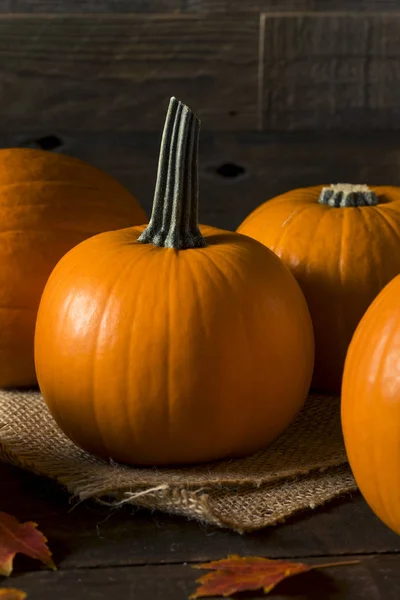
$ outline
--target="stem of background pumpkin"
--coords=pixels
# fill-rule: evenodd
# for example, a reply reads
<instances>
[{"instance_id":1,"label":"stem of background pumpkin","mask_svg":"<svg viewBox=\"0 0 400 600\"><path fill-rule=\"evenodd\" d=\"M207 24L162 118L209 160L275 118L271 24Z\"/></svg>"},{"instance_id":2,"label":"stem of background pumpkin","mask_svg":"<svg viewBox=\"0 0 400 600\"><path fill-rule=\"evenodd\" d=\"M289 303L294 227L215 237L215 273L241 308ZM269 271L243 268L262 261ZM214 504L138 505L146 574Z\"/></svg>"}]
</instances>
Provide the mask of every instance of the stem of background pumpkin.
<instances>
[{"instance_id":1,"label":"stem of background pumpkin","mask_svg":"<svg viewBox=\"0 0 400 600\"><path fill-rule=\"evenodd\" d=\"M189 108L175 98L171 98L166 119L161 145L156 186L151 218L147 227L137 240L142 243L151 243L158 246L176 249L200 248L206 245L205 241L199 230L198 217L198 163L199 121Z\"/></svg>"},{"instance_id":2,"label":"stem of background pumpkin","mask_svg":"<svg viewBox=\"0 0 400 600\"><path fill-rule=\"evenodd\" d=\"M339 208L348 207L353 207L374 206L378 204L378 199L374 191L370 189L367 185L339 184L332 184L331 186L322 188L318 201L319 203Z\"/></svg>"}]
</instances>

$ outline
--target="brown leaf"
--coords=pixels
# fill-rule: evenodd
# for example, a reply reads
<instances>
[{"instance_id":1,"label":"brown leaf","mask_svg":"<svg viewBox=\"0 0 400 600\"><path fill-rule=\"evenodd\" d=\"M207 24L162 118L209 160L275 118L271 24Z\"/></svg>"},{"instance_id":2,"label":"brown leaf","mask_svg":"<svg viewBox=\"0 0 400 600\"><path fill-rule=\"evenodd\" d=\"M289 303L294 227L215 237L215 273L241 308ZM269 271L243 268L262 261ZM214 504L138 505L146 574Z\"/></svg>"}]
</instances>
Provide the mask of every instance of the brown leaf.
<instances>
[{"instance_id":1,"label":"brown leaf","mask_svg":"<svg viewBox=\"0 0 400 600\"><path fill-rule=\"evenodd\" d=\"M320 565L315 565L256 557L241 557L234 554L225 559L219 560L194 566L194 568L212 570L213 572L203 576L196 581L201 584L196 591L190 598L194 599L209 596L229 596L238 592L249 591L261 589L267 594L279 583L288 578L317 568L353 564L359 561L352 561Z\"/></svg>"},{"instance_id":2,"label":"brown leaf","mask_svg":"<svg viewBox=\"0 0 400 600\"><path fill-rule=\"evenodd\" d=\"M39 560L52 569L56 569L51 557L51 553L47 545L47 540L41 532L36 528L37 524L32 522L20 523L14 517L3 512L0 512L0 575L9 576L13 568L13 559L17 553L22 553L29 557Z\"/></svg>"},{"instance_id":3,"label":"brown leaf","mask_svg":"<svg viewBox=\"0 0 400 600\"><path fill-rule=\"evenodd\" d=\"M27 599L27 594L24 592L20 590L13 588L0 588L0 600L25 600L26 597Z\"/></svg>"}]
</instances>

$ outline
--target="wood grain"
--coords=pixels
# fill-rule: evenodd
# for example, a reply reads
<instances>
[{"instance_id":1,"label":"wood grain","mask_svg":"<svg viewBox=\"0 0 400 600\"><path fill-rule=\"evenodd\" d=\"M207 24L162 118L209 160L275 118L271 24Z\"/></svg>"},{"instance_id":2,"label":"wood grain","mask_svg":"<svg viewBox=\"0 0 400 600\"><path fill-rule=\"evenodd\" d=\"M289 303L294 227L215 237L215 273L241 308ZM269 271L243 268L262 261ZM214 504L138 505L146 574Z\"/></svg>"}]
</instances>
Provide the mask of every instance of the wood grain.
<instances>
[{"instance_id":1,"label":"wood grain","mask_svg":"<svg viewBox=\"0 0 400 600\"><path fill-rule=\"evenodd\" d=\"M64 571L50 573L46 571L21 574L13 579L13 585L17 586L27 593L29 600L40 600L55 598L62 600L105 600L111 597L120 599L145 600L186 600L196 588L195 580L200 574L188 565L149 565L141 567L113 568ZM360 564L311 571L305 575L288 580L277 588L273 595L275 600L320 600L398 600L400 592L400 556L380 556L363 559ZM265 595L260 591L245 596L254 600L264 599ZM319 562L310 559L310 563Z\"/></svg>"},{"instance_id":2,"label":"wood grain","mask_svg":"<svg viewBox=\"0 0 400 600\"><path fill-rule=\"evenodd\" d=\"M253 208L272 197L287 190L309 185L340 182L400 185L400 153L398 133L352 134L337 134L333 132L300 134L296 133L277 134L240 132L234 133L217 133L202 131L200 139L200 216L201 222L227 229L235 229ZM56 133L61 137L62 145L55 150L83 159L105 170L117 178L135 194L146 209L150 212L155 182L161 132L132 133L78 133L61 130L42 129L21 134L0 134L0 147L35 145L35 140ZM221 169L222 165L228 165L228 173ZM243 173L235 171L235 167L244 169Z\"/></svg>"},{"instance_id":3,"label":"wood grain","mask_svg":"<svg viewBox=\"0 0 400 600\"><path fill-rule=\"evenodd\" d=\"M169 99L173 94L192 107L202 120L204 130L256 128L259 19L255 16L247 18L227 16L216 20L213 16L138 15L21 17L0 16L0 130L4 132L36 128L66 128L72 130L113 131L162 130Z\"/></svg>"},{"instance_id":4,"label":"wood grain","mask_svg":"<svg viewBox=\"0 0 400 600\"><path fill-rule=\"evenodd\" d=\"M399 5L398 0L355 0L284 0L247 0L183 0L183 9L188 11L227 12L275 12L314 11L318 12L341 11L349 12L353 10L359 12L377 11L381 12L390 11L399 11Z\"/></svg>"},{"instance_id":5,"label":"wood grain","mask_svg":"<svg viewBox=\"0 0 400 600\"><path fill-rule=\"evenodd\" d=\"M363 15L354 13L350 15L315 15L273 16L265 14L262 19L262 34L264 42L263 72L264 76L263 93L261 99L261 126L267 130L287 131L306 130L391 130L400 128L400 44L400 13L390 14Z\"/></svg>"},{"instance_id":6,"label":"wood grain","mask_svg":"<svg viewBox=\"0 0 400 600\"><path fill-rule=\"evenodd\" d=\"M156 13L173 12L177 11L181 8L182 0L1 0L0 5L0 13L122 13L151 12Z\"/></svg>"},{"instance_id":7,"label":"wood grain","mask_svg":"<svg viewBox=\"0 0 400 600\"><path fill-rule=\"evenodd\" d=\"M284 0L247 0L243 3L243 0L2 0L0 4L0 13L92 13L125 13L148 12L156 13L175 12L181 9L193 12L260 12L275 11L282 12L305 11L365 11L395 11L399 9L397 0L339 0Z\"/></svg>"},{"instance_id":8,"label":"wood grain","mask_svg":"<svg viewBox=\"0 0 400 600\"><path fill-rule=\"evenodd\" d=\"M22 521L35 519L48 539L57 563L62 570L80 568L97 568L167 563L172 564L200 562L219 558L228 554L255 555L290 558L295 557L382 553L400 553L400 539L377 519L359 495L348 496L315 511L299 515L282 525L242 536L229 530L221 530L176 517L125 507L115 511L91 502L78 503L69 500L68 494L56 483L0 464L0 478L7 493L1 501L1 510L10 512ZM20 560L16 566L19 570L32 567L31 563Z\"/></svg>"}]
</instances>

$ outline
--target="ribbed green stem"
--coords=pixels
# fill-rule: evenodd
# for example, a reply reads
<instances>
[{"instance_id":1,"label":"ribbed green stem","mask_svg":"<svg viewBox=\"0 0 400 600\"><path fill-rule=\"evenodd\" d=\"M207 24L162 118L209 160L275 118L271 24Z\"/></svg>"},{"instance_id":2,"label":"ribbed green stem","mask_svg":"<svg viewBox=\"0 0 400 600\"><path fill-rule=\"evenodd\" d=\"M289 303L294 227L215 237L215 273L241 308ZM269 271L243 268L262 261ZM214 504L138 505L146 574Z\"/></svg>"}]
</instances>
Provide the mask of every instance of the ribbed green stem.
<instances>
[{"instance_id":1,"label":"ribbed green stem","mask_svg":"<svg viewBox=\"0 0 400 600\"><path fill-rule=\"evenodd\" d=\"M335 184L328 187L324 187L321 191L318 201L319 203L328 205L334 207L353 207L374 206L378 204L378 199L374 191L373 191L366 185L339 184Z\"/></svg>"},{"instance_id":2,"label":"ribbed green stem","mask_svg":"<svg viewBox=\"0 0 400 600\"><path fill-rule=\"evenodd\" d=\"M206 245L205 241L199 230L198 217L198 149L200 122L188 107L173 97L170 101L164 128L161 145L156 186L151 217L148 225L137 241L144 243L150 243L157 246L176 249L200 248Z\"/></svg>"}]
</instances>

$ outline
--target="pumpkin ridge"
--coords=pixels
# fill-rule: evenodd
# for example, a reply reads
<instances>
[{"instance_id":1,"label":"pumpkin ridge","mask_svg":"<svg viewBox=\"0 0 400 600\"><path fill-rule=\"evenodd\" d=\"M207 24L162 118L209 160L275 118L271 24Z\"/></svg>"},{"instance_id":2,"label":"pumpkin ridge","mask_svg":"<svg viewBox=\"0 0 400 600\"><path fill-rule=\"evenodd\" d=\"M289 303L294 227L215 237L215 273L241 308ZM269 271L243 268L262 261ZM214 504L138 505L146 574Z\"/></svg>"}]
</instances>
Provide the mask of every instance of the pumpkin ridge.
<instances>
[{"instance_id":1,"label":"pumpkin ridge","mask_svg":"<svg viewBox=\"0 0 400 600\"><path fill-rule=\"evenodd\" d=\"M348 264L347 258L343 260L346 248L346 232L350 225L350 222L348 218L348 211L343 211L341 214L342 218L341 225L341 232L340 245L338 259L338 264L339 284L342 289L345 284L346 278L344 271L344 266ZM336 303L341 303L337 314L341 316L339 321L340 335L340 339L346 340L346 332L348 329L346 321L348 320L348 314L346 310L342 311L342 306L345 304L346 300L341 297L335 299ZM344 357L346 353L346 347L344 347L343 351ZM339 351L342 351L341 347Z\"/></svg>"},{"instance_id":2,"label":"pumpkin ridge","mask_svg":"<svg viewBox=\"0 0 400 600\"><path fill-rule=\"evenodd\" d=\"M172 385L173 381L174 359L170 351L167 355L167 372L168 380L167 384L168 396L168 400L165 404L166 408L166 438L168 442L168 447L170 447L170 443L174 438L173 430L174 426L172 415L174 410L173 403L173 390ZM174 291L175 281L174 272L176 264L175 260L170 261L167 278L168 282L168 308L169 306L167 321L167 344L169 345L173 335L173 323L172 318L175 311L173 308L175 297Z\"/></svg>"},{"instance_id":3,"label":"pumpkin ridge","mask_svg":"<svg viewBox=\"0 0 400 600\"><path fill-rule=\"evenodd\" d=\"M67 302L67 306L63 306L64 311L60 311L60 316L61 326L66 321L68 312L71 304L73 300L72 294L70 294ZM51 406L51 413L59 419L59 412L57 407ZM53 344L55 339L56 340L58 336L59 330L56 329L54 333ZM51 379L51 384L52 386L55 378L54 375L54 370ZM61 282L57 282L58 286L56 284L55 289L57 290ZM54 286L52 286L52 291L54 295ZM51 354L52 349L51 346L49 349ZM51 284L51 275L49 281ZM60 324L58 329L61 329ZM56 269L57 267L59 265L56 265Z\"/></svg>"},{"instance_id":4,"label":"pumpkin ridge","mask_svg":"<svg viewBox=\"0 0 400 600\"><path fill-rule=\"evenodd\" d=\"M371 459L373 471L375 473L378 480L378 484L376 487L376 491L378 498L378 506L384 507L383 512L387 519L388 515L384 500L384 495L379 481L380 475L380 462L378 454L379 450L380 435L378 433L377 428L374 428L373 433L374 438L372 446L372 455ZM384 367L384 362L382 359L382 355L384 355L385 351L389 346L389 341L392 339L395 329L391 333L385 341L384 348L380 352L380 359L378 370L377 370L374 384L374 388L376 388L376 381L381 381L382 374Z\"/></svg>"},{"instance_id":5,"label":"pumpkin ridge","mask_svg":"<svg viewBox=\"0 0 400 600\"><path fill-rule=\"evenodd\" d=\"M370 257L374 264L374 268L370 271L375 274L378 285L373 288L381 291L384 287L386 282L385 283L382 273L382 269L380 268L379 261L377 265L378 256L373 252L369 252ZM365 236L368 240L370 228L370 224L369 220L365 211L359 210L360 216L365 228ZM374 211L378 212L379 215L379 211Z\"/></svg>"},{"instance_id":6,"label":"pumpkin ridge","mask_svg":"<svg viewBox=\"0 0 400 600\"><path fill-rule=\"evenodd\" d=\"M286 235L290 229L289 224L293 226L296 218L313 206L314 205L310 203L305 206L301 206L297 207L293 213L289 215L289 217L285 220L285 224L288 223L287 228L282 227L281 233L273 246L270 247L272 251L276 253L276 252L281 245Z\"/></svg>"},{"instance_id":7,"label":"pumpkin ridge","mask_svg":"<svg viewBox=\"0 0 400 600\"><path fill-rule=\"evenodd\" d=\"M140 261L133 251L131 260L127 262L117 275L109 290L107 299L102 309L102 318L99 320L95 344L93 350L93 358L92 384L90 387L95 397L97 388L96 379L97 379L96 370L96 359L99 343L100 331L102 326L105 313L110 304L113 299L115 290L124 278L125 274L129 272L134 264L136 269L141 260ZM98 436L101 441L103 448L108 452L109 450L106 443L107 437L104 433L101 426L101 419L98 418L98 413L96 403L92 398L94 418L98 432ZM126 408L127 404L123 399L121 403ZM120 252L115 252L115 260ZM141 256L142 260L144 260L146 256Z\"/></svg>"},{"instance_id":8,"label":"pumpkin ridge","mask_svg":"<svg viewBox=\"0 0 400 600\"><path fill-rule=\"evenodd\" d=\"M95 436L101 441L102 447L102 452L108 452L106 440L106 436L104 436L100 422L99 412L96 405L96 358L98 350L101 327L103 319L98 319L97 328L89 372L89 378L91 381L89 388L91 391L91 396L89 404L91 406L93 417L93 422L97 431ZM105 304L106 307L110 299L110 294ZM103 311L103 318L104 316L104 309Z\"/></svg>"},{"instance_id":9,"label":"pumpkin ridge","mask_svg":"<svg viewBox=\"0 0 400 600\"><path fill-rule=\"evenodd\" d=\"M136 324L134 319L130 324L130 330L128 348L125 357L125 367L126 397L128 398L132 397L131 388L131 379L129 376L129 370L133 362L132 358L137 349L134 344L134 337L132 330ZM125 401L125 398L122 404L123 404L126 420L129 425L131 436L134 441L136 446L141 444L140 436L136 426L138 420L132 412L130 403ZM146 288L147 277L148 278L153 276L153 269L147 268L144 273L136 290L136 311L137 309L137 299L141 297L143 288ZM138 270L138 265L141 265L141 262L147 260L146 254L143 253L142 258L136 260L135 270Z\"/></svg>"},{"instance_id":10,"label":"pumpkin ridge","mask_svg":"<svg viewBox=\"0 0 400 600\"><path fill-rule=\"evenodd\" d=\"M396 211L391 211L383 210L378 207L376 211L380 218L384 220L386 224L388 230L390 231L392 239L394 239L397 245L399 240L399 236L390 220L391 217L386 213L391 212L392 212L398 216L400 222L400 214Z\"/></svg>"},{"instance_id":11,"label":"pumpkin ridge","mask_svg":"<svg viewBox=\"0 0 400 600\"><path fill-rule=\"evenodd\" d=\"M378 485L375 486L378 499L378 506L382 507L382 517L386 517L386 522L392 521L389 514L384 497L384 486L382 486L380 481L381 469L381 458L377 455L380 450L381 433L376 428L373 428L374 441L372 445L372 459L373 471L376 475ZM379 353L379 363L378 368L375 374L374 385L375 397L379 396L379 390L376 392L377 382L383 381L383 373L385 366L385 361L381 358L387 355L387 349L392 346L393 339L397 334L396 326L392 326L391 329L386 336L385 342ZM382 294L381 298L383 307L386 303L386 294ZM371 506L374 504L373 509L375 511L375 503L371 502Z\"/></svg>"},{"instance_id":12,"label":"pumpkin ridge","mask_svg":"<svg viewBox=\"0 0 400 600\"><path fill-rule=\"evenodd\" d=\"M310 272L310 266L312 263L311 259L312 253L315 247L314 241L318 238L319 231L323 222L330 213L327 209L321 216L317 225L314 230L313 234L310 238L309 243L309 250L306 258L304 262L306 266L306 271L308 275Z\"/></svg>"},{"instance_id":13,"label":"pumpkin ridge","mask_svg":"<svg viewBox=\"0 0 400 600\"><path fill-rule=\"evenodd\" d=\"M391 202L383 203L376 207L376 208L379 212L383 212L386 214L394 214L400 216L400 207L398 202L393 201Z\"/></svg>"},{"instance_id":14,"label":"pumpkin ridge","mask_svg":"<svg viewBox=\"0 0 400 600\"><path fill-rule=\"evenodd\" d=\"M202 305L200 295L198 292L198 283L195 269L193 267L191 262L187 261L185 266L188 267L193 282L195 293L197 306L198 308L197 313L199 321L201 321L203 327L204 325L204 319ZM207 253L203 253L203 254L211 264L215 267L220 276L220 270L218 266ZM207 275L209 272L207 269ZM214 278L212 282L214 283Z\"/></svg>"}]
</instances>

